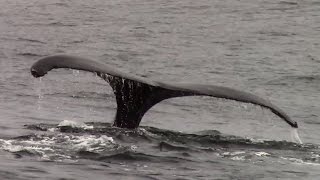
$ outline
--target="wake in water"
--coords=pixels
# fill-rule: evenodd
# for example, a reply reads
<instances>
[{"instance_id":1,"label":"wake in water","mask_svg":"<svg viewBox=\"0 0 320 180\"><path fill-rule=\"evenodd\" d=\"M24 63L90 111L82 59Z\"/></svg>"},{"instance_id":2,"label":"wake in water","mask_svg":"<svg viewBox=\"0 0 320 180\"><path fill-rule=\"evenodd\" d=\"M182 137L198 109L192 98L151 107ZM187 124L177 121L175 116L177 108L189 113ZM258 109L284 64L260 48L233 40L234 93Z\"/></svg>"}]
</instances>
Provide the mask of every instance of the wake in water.
<instances>
[{"instance_id":1,"label":"wake in water","mask_svg":"<svg viewBox=\"0 0 320 180\"><path fill-rule=\"evenodd\" d=\"M26 128L40 131L44 133L35 134L8 139L0 139L0 146L1 149L14 153L17 158L32 157L36 157L42 160L75 162L81 159L88 159L100 161L111 161L120 162L124 161L145 162L149 162L153 163L161 161L167 163L207 161L213 161L220 158L236 161L268 162L277 161L291 162L295 159L294 163L307 164L320 165L320 151L317 146L310 144L297 144L292 142L282 141L274 141L247 139L235 136L226 135L214 130L210 130L189 134L150 127L142 127L135 130L122 129L114 127L107 123L77 123L65 120L57 125L47 124L42 124L26 125Z\"/></svg>"}]
</instances>

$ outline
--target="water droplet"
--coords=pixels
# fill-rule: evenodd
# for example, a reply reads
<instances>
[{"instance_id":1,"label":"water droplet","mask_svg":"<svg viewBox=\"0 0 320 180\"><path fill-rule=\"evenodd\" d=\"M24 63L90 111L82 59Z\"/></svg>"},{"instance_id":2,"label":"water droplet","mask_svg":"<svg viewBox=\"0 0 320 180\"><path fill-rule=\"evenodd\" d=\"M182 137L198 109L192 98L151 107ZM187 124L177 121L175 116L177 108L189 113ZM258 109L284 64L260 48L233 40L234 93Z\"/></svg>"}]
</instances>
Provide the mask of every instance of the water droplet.
<instances>
[{"instance_id":1,"label":"water droplet","mask_svg":"<svg viewBox=\"0 0 320 180\"><path fill-rule=\"evenodd\" d=\"M35 85L37 89L36 90L38 97L38 103L37 101L38 110L42 109L41 108L42 101L43 97L43 91L42 93L43 88L42 77L40 77L39 80L36 80L36 84Z\"/></svg>"}]
</instances>

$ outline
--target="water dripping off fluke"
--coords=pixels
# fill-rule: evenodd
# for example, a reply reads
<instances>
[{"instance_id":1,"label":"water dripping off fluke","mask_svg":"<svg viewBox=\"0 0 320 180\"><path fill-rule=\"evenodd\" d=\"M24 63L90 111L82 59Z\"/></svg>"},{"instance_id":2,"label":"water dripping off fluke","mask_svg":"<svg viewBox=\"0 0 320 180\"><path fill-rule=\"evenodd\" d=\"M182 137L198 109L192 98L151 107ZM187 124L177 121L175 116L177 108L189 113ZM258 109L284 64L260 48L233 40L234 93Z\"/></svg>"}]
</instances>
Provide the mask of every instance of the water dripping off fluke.
<instances>
[{"instance_id":1,"label":"water dripping off fluke","mask_svg":"<svg viewBox=\"0 0 320 180\"><path fill-rule=\"evenodd\" d=\"M292 141L300 144L303 144L300 138L298 133L297 128L291 128L291 137Z\"/></svg>"},{"instance_id":2,"label":"water dripping off fluke","mask_svg":"<svg viewBox=\"0 0 320 180\"><path fill-rule=\"evenodd\" d=\"M36 84L37 90L36 90L38 97L37 106L38 108L36 109L41 110L41 106L43 97L42 86L42 77L40 77Z\"/></svg>"},{"instance_id":3,"label":"water dripping off fluke","mask_svg":"<svg viewBox=\"0 0 320 180\"><path fill-rule=\"evenodd\" d=\"M42 109L44 108L42 108L43 100L44 96L45 84L43 84L42 79L40 76L39 80L35 81L35 87L36 85L35 89L36 88L35 90L37 94L38 98L37 99L36 106L37 108L35 113L36 113L39 118L42 118L44 116L43 113Z\"/></svg>"}]
</instances>

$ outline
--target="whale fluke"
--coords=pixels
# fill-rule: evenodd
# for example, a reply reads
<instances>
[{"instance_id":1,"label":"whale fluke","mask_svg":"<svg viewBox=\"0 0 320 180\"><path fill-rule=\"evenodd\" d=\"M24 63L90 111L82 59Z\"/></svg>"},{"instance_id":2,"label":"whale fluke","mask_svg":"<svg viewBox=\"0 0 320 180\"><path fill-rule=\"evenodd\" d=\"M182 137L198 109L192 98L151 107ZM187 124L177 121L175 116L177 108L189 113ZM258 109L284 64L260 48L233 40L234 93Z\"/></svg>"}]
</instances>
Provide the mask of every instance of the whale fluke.
<instances>
[{"instance_id":1,"label":"whale fluke","mask_svg":"<svg viewBox=\"0 0 320 180\"><path fill-rule=\"evenodd\" d=\"M293 121L284 111L267 101L253 94L226 87L210 85L171 83L166 83L157 81L153 81L146 78L139 77L118 71L111 67L99 62L80 57L68 55L54 55L42 58L32 65L31 70L31 74L35 77L42 77L50 70L58 68L68 68L87 71L95 73L110 84L116 97L117 107L116 116L114 122L114 126L122 128L126 128L133 129L138 127L143 116L151 107L163 100L170 98L186 96L209 96L237 101L247 103L255 104L270 110L294 128L298 127L297 122Z\"/></svg>"}]
</instances>

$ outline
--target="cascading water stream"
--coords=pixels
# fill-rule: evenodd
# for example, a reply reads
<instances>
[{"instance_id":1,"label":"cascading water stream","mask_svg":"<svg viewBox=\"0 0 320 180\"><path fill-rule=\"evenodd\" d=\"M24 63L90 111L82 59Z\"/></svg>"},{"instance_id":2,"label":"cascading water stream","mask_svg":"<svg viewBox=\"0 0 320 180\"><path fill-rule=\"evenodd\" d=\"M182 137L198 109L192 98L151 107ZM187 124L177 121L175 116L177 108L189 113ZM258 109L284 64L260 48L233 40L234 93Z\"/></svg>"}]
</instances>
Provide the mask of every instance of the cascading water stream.
<instances>
[{"instance_id":1,"label":"cascading water stream","mask_svg":"<svg viewBox=\"0 0 320 180\"><path fill-rule=\"evenodd\" d=\"M291 128L290 133L291 133L291 137L292 141L300 144L304 144L303 143L300 138L298 133L297 128Z\"/></svg>"},{"instance_id":2,"label":"cascading water stream","mask_svg":"<svg viewBox=\"0 0 320 180\"><path fill-rule=\"evenodd\" d=\"M36 91L38 96L37 105L37 109L39 113L42 108L42 101L44 96L43 93L43 88L42 79L40 76L39 80L36 80L35 87L36 87Z\"/></svg>"}]
</instances>

